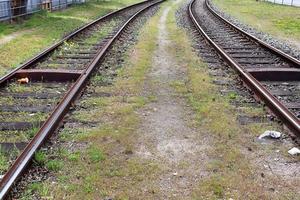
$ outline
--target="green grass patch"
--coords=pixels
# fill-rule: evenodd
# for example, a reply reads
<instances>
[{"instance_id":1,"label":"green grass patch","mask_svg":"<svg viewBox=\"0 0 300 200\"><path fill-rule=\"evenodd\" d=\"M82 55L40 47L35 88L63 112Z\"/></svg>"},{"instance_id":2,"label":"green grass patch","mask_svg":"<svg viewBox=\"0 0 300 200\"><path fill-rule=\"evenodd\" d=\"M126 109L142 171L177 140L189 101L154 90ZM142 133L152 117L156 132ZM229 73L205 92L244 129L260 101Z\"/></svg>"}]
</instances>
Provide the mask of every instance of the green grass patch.
<instances>
[{"instance_id":1,"label":"green grass patch","mask_svg":"<svg viewBox=\"0 0 300 200\"><path fill-rule=\"evenodd\" d=\"M34 158L34 162L39 165L44 165L46 163L47 159L47 154L46 156L45 152L41 151L39 151L35 153Z\"/></svg>"},{"instance_id":2,"label":"green grass patch","mask_svg":"<svg viewBox=\"0 0 300 200\"><path fill-rule=\"evenodd\" d=\"M40 182L36 182L29 184L26 188L24 194L20 199L23 200L31 200L33 194L39 194L42 199L49 199L49 188L44 184Z\"/></svg>"},{"instance_id":3,"label":"green grass patch","mask_svg":"<svg viewBox=\"0 0 300 200\"><path fill-rule=\"evenodd\" d=\"M9 166L8 159L6 155L1 151L3 150L0 150L0 174L3 175L5 171L6 171Z\"/></svg>"},{"instance_id":4,"label":"green grass patch","mask_svg":"<svg viewBox=\"0 0 300 200\"><path fill-rule=\"evenodd\" d=\"M97 147L91 147L88 151L88 155L90 160L92 161L90 162L97 163L104 160L105 158L103 151Z\"/></svg>"},{"instance_id":5,"label":"green grass patch","mask_svg":"<svg viewBox=\"0 0 300 200\"><path fill-rule=\"evenodd\" d=\"M48 170L52 171L57 172L63 167L63 162L61 160L55 159L53 160L51 160L47 162L45 166L46 166Z\"/></svg>"}]
</instances>

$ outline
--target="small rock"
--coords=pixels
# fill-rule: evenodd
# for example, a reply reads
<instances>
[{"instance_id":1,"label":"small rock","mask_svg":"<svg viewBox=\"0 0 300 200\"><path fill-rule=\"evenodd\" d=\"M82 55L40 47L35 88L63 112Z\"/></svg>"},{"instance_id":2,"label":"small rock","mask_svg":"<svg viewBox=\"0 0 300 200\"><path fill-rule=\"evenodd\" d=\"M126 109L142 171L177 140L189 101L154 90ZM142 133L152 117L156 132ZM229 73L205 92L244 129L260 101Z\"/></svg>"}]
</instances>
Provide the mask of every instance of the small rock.
<instances>
[{"instance_id":1,"label":"small rock","mask_svg":"<svg viewBox=\"0 0 300 200\"><path fill-rule=\"evenodd\" d=\"M173 172L173 176L177 176L178 174L176 171L174 174Z\"/></svg>"},{"instance_id":2,"label":"small rock","mask_svg":"<svg viewBox=\"0 0 300 200\"><path fill-rule=\"evenodd\" d=\"M294 147L287 152L291 155L299 155L300 154L300 150L298 148Z\"/></svg>"},{"instance_id":3,"label":"small rock","mask_svg":"<svg viewBox=\"0 0 300 200\"><path fill-rule=\"evenodd\" d=\"M282 134L280 132L274 131L270 131L268 130L266 131L258 137L258 139L262 139L266 137L270 137L275 139L279 139L280 138Z\"/></svg>"}]
</instances>

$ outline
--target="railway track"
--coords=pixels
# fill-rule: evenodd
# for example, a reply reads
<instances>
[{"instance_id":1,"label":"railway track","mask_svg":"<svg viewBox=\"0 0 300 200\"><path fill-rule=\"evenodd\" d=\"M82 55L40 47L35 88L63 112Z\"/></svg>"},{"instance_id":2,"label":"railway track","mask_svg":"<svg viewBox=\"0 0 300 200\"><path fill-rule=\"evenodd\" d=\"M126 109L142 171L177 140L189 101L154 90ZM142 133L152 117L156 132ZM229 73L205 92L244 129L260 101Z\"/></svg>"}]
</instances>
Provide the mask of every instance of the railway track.
<instances>
[{"instance_id":1,"label":"railway track","mask_svg":"<svg viewBox=\"0 0 300 200\"><path fill-rule=\"evenodd\" d=\"M118 38L129 26L136 18L147 10L165 0L149 0L133 5L111 13L92 22L77 30L28 61L16 69L0 79L0 129L1 139L0 143L2 152L9 164L4 168L0 169L3 176L0 183L0 199L6 198L14 184L22 175L33 158L34 154L59 126L62 122L62 120L74 102L80 95L85 87L90 77L97 68L106 55L107 52Z\"/></svg>"},{"instance_id":2,"label":"railway track","mask_svg":"<svg viewBox=\"0 0 300 200\"><path fill-rule=\"evenodd\" d=\"M273 114L275 114L296 136L300 137L300 61L293 57L271 46L242 30L238 27L228 21L213 10L208 0L192 0L189 6L189 16L194 25L207 42L212 46L225 62L236 70L247 87L253 91L256 98L257 98L266 104Z\"/></svg>"}]
</instances>

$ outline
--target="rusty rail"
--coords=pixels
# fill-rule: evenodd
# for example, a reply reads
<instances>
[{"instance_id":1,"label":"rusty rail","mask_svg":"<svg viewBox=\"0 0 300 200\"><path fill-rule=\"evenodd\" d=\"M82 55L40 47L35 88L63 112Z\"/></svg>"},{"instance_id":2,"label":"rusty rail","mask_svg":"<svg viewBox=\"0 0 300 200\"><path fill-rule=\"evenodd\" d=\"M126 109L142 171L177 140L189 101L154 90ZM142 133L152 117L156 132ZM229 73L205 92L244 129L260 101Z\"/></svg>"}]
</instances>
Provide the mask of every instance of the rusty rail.
<instances>
[{"instance_id":1,"label":"rusty rail","mask_svg":"<svg viewBox=\"0 0 300 200\"><path fill-rule=\"evenodd\" d=\"M214 42L202 28L197 20L193 11L193 7L196 0L193 0L190 4L188 9L189 15L193 23L197 29L204 37L222 57L225 61L237 71L247 86L254 91L257 96L270 108L273 113L277 115L290 130L296 135L300 138L300 123L298 118L275 97L265 87L237 62L221 47ZM207 0L206 1L206 5L209 10L222 21L235 29L240 32L246 35L274 53L276 53L290 62L295 63L295 65L299 67L300 61L296 59L269 45L253 36L247 33L231 23L213 11L209 5Z\"/></svg>"}]
</instances>

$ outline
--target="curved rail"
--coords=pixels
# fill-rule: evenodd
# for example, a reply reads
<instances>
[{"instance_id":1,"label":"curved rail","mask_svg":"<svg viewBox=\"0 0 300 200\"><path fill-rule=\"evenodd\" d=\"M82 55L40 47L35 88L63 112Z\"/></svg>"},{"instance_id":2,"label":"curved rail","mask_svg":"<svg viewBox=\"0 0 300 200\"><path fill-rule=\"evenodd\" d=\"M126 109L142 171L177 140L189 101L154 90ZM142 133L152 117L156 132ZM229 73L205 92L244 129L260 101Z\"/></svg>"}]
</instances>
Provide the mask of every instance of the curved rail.
<instances>
[{"instance_id":1,"label":"curved rail","mask_svg":"<svg viewBox=\"0 0 300 200\"><path fill-rule=\"evenodd\" d=\"M223 58L223 59L239 73L242 79L246 84L250 88L254 91L257 96L271 109L273 113L277 115L290 130L298 136L300 136L300 123L298 118L292 113L276 98L257 80L248 72L237 62L209 37L202 28L196 19L195 15L193 11L193 6L196 0L192 0L189 6L189 15L193 23L197 29L206 39L213 47ZM276 49L276 52L280 54L288 59L292 62L294 62L299 65L299 61L296 59L291 57ZM263 45L267 48L270 46L260 43ZM270 50L274 51L275 48L272 47ZM207 0L206 1L206 5L209 6ZM227 24L231 22L226 21ZM237 26L231 25L235 28ZM255 38L252 35L251 38ZM239 31L241 29L236 29ZM250 37L249 34L246 35ZM260 44L259 40L257 40ZM220 17L222 16L217 15Z\"/></svg>"},{"instance_id":2,"label":"curved rail","mask_svg":"<svg viewBox=\"0 0 300 200\"><path fill-rule=\"evenodd\" d=\"M92 73L96 68L97 64L103 59L109 49L127 26L136 18L142 13L148 9L166 0L161 0L153 3L142 9L135 14L129 19L125 23L113 37L107 42L103 48L99 50L96 56L88 67L81 75L74 84L68 91L47 120L45 122L35 136L25 148L23 151L6 173L0 183L0 199L5 198L8 194L15 181L20 177L30 162L35 153L49 136L56 130L66 113L69 109L72 103L78 96L87 82ZM74 36L76 32L71 35ZM68 36L69 39L72 36ZM47 51L51 51L51 47L50 49ZM148 1L142 2L144 3Z\"/></svg>"},{"instance_id":3,"label":"curved rail","mask_svg":"<svg viewBox=\"0 0 300 200\"><path fill-rule=\"evenodd\" d=\"M264 47L268 49L285 59L290 61L291 62L297 64L300 68L300 60L299 60L280 50L272 46L261 40L249 33L248 33L240 28L229 21L213 10L211 6L209 4L208 0L205 0L208 10L215 16L225 23L230 26L234 29L238 31L247 36L258 43Z\"/></svg>"},{"instance_id":4,"label":"curved rail","mask_svg":"<svg viewBox=\"0 0 300 200\"><path fill-rule=\"evenodd\" d=\"M18 71L22 69L24 69L35 63L39 60L46 56L50 53L52 52L67 41L71 39L75 36L84 31L88 28L99 22L109 18L116 14L135 6L143 4L149 2L149 0L145 0L136 4L130 5L128 6L112 12L105 15L85 25L84 25L57 42L33 57L13 70L7 74L0 78L0 85L6 81L11 77Z\"/></svg>"}]
</instances>

